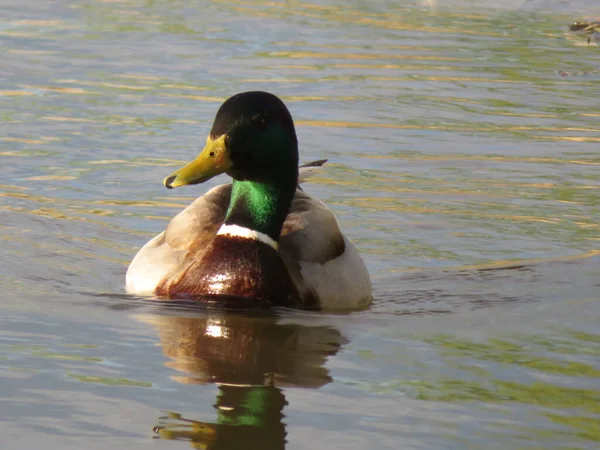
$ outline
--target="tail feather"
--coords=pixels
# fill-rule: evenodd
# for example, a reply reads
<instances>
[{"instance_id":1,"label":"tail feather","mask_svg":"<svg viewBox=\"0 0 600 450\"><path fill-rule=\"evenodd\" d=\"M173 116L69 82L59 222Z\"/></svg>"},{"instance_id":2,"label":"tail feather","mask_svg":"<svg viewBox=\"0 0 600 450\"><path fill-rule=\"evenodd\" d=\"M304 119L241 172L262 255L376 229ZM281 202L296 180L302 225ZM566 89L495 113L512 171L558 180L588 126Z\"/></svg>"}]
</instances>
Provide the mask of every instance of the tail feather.
<instances>
[{"instance_id":1,"label":"tail feather","mask_svg":"<svg viewBox=\"0 0 600 450\"><path fill-rule=\"evenodd\" d=\"M328 160L329 159L320 159L322 160L318 160L306 163L299 166L300 168L313 167L320 167L324 165Z\"/></svg>"},{"instance_id":2,"label":"tail feather","mask_svg":"<svg viewBox=\"0 0 600 450\"><path fill-rule=\"evenodd\" d=\"M309 178L313 176L323 170L322 166L327 162L327 159L323 159L321 160L313 161L308 163L302 164L299 168L299 175L298 182L299 184L305 182Z\"/></svg>"}]
</instances>

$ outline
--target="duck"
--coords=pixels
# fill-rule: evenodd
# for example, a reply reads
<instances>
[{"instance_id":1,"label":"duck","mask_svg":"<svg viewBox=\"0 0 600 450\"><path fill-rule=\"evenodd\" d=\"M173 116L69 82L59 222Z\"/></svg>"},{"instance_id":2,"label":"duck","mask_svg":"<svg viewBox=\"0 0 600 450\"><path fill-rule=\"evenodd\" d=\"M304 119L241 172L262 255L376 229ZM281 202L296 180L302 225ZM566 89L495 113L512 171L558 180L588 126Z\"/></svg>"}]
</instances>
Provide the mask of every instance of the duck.
<instances>
[{"instance_id":1,"label":"duck","mask_svg":"<svg viewBox=\"0 0 600 450\"><path fill-rule=\"evenodd\" d=\"M219 185L209 190L172 218L165 229L142 247L130 263L126 275L126 292L138 296L153 296L162 299L181 299L197 301L209 307L237 308L264 308L281 307L308 310L355 310L367 308L372 300L371 280L365 264L352 242L342 233L335 215L325 204L300 188L301 175L321 165L325 161L318 161L299 169L298 141L292 116L283 101L274 94L261 91L249 91L230 96L218 109L204 148L194 160L165 178L164 186L169 189L203 183L224 172L232 178L232 183Z\"/></svg>"},{"instance_id":2,"label":"duck","mask_svg":"<svg viewBox=\"0 0 600 450\"><path fill-rule=\"evenodd\" d=\"M569 26L569 30L573 32L580 32L587 35L587 43L590 44L593 36L597 41L599 36L600 30L600 21L592 21L588 22L584 21L577 21Z\"/></svg>"}]
</instances>

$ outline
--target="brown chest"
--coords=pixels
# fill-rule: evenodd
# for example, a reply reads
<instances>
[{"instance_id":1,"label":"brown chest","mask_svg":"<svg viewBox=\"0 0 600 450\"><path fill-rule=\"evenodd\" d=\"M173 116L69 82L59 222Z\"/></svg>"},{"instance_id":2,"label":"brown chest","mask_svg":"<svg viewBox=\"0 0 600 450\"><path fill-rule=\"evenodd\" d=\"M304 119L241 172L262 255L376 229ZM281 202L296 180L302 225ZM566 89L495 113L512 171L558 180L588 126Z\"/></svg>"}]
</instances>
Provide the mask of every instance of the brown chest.
<instances>
[{"instance_id":1,"label":"brown chest","mask_svg":"<svg viewBox=\"0 0 600 450\"><path fill-rule=\"evenodd\" d=\"M299 307L301 302L296 288L278 252L268 245L256 240L227 236L216 236L202 257L190 265L188 269L174 280L165 280L156 290L157 295L172 298L190 298L207 303L214 303L223 306L238 306L250 308L276 306Z\"/></svg>"}]
</instances>

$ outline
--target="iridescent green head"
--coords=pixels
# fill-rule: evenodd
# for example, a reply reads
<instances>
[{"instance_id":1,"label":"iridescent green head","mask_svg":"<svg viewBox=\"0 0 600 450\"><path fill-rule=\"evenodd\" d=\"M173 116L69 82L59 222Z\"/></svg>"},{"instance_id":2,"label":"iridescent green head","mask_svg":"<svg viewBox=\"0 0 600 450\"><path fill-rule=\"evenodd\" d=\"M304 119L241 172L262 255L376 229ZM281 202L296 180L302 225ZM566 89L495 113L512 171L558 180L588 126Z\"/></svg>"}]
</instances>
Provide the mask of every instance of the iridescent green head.
<instances>
[{"instance_id":1,"label":"iridescent green head","mask_svg":"<svg viewBox=\"0 0 600 450\"><path fill-rule=\"evenodd\" d=\"M295 185L297 181L298 169L298 144L292 117L283 102L276 96L266 92L255 91L237 94L226 100L219 108L205 147L198 157L192 162L165 178L164 183L166 187L173 188L185 185L201 183L225 171L236 180L249 180L260 181L284 177Z\"/></svg>"},{"instance_id":2,"label":"iridescent green head","mask_svg":"<svg viewBox=\"0 0 600 450\"><path fill-rule=\"evenodd\" d=\"M225 101L219 109L205 147L196 159L184 167L165 178L164 183L168 189L185 185L202 183L221 173L227 172L234 180L229 208L225 220L226 225L232 224L263 233L277 241L296 189L298 181L298 144L292 117L283 102L273 94L257 91L237 94Z\"/></svg>"}]
</instances>

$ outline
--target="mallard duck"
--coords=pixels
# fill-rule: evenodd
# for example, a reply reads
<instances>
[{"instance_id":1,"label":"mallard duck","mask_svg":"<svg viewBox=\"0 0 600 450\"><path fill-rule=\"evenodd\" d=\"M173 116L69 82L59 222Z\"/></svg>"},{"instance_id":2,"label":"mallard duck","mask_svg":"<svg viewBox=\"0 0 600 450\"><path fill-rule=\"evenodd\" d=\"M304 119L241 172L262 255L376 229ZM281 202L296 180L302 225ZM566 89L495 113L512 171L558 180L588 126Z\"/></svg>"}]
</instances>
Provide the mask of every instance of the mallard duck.
<instances>
[{"instance_id":1,"label":"mallard duck","mask_svg":"<svg viewBox=\"0 0 600 450\"><path fill-rule=\"evenodd\" d=\"M174 217L164 231L144 245L131 262L126 275L126 291L138 295L154 295L165 298L188 298L219 306L267 307L278 306L316 310L358 309L367 306L371 300L371 284L368 272L354 245L343 235L333 214L322 202L299 189L298 146L293 120L284 103L274 94L256 91L237 94L226 100L218 110L205 147L196 159L165 178L164 185L169 189L202 183L222 173L226 173L233 178L233 183L214 187Z\"/></svg>"}]
</instances>

